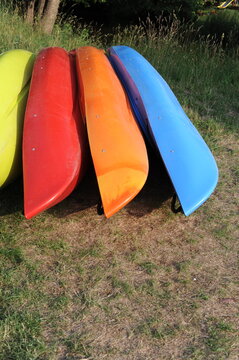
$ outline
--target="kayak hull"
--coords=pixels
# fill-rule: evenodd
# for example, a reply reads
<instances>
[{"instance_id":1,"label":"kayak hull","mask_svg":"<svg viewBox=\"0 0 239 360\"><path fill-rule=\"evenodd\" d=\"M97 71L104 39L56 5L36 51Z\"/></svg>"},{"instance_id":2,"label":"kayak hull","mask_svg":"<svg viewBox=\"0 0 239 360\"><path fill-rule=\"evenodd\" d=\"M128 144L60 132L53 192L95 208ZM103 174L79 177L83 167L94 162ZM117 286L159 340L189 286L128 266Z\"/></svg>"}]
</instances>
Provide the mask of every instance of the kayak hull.
<instances>
[{"instance_id":1,"label":"kayak hull","mask_svg":"<svg viewBox=\"0 0 239 360\"><path fill-rule=\"evenodd\" d=\"M199 133L188 118L172 91L166 82L145 58L133 49L126 46L114 46L109 49L109 58L113 66L124 86L126 90L138 121L146 137L160 154L163 160L185 215L188 215L195 211L211 194L215 188L218 180L218 169L214 158L211 152Z\"/></svg>"},{"instance_id":2,"label":"kayak hull","mask_svg":"<svg viewBox=\"0 0 239 360\"><path fill-rule=\"evenodd\" d=\"M34 60L34 55L30 52L23 50L12 50L0 55L0 77L3 85L0 88L1 107L0 110L0 178L0 188L3 187L16 178L20 173L22 168L21 155L22 133L24 116L29 87L29 83L31 76Z\"/></svg>"},{"instance_id":3,"label":"kayak hull","mask_svg":"<svg viewBox=\"0 0 239 360\"><path fill-rule=\"evenodd\" d=\"M87 155L87 142L85 125L79 111L76 94L75 67L75 54L66 52L63 48L45 48L38 54L33 71L28 101L25 116L23 140L23 167L24 189L24 212L26 218L30 218L60 202L70 194L82 177L85 171Z\"/></svg>"},{"instance_id":4,"label":"kayak hull","mask_svg":"<svg viewBox=\"0 0 239 360\"><path fill-rule=\"evenodd\" d=\"M125 93L107 58L102 50L91 47L83 47L76 50L78 80L80 91L80 101L82 114L86 119L88 135L91 153L99 187L104 213L107 218L111 216L123 207L136 196L143 186L147 178L148 172L148 160L145 144L137 124L135 120Z\"/></svg>"}]
</instances>

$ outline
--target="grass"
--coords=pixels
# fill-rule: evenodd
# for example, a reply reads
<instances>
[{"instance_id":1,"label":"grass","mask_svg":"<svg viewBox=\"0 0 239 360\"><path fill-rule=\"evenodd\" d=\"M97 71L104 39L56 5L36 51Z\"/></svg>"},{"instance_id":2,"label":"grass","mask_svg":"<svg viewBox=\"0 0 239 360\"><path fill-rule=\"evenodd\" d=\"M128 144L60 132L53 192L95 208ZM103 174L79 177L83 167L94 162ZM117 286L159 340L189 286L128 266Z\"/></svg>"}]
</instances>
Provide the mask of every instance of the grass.
<instances>
[{"instance_id":1,"label":"grass","mask_svg":"<svg viewBox=\"0 0 239 360\"><path fill-rule=\"evenodd\" d=\"M0 4L0 30L1 34L0 45L0 53L11 49L20 48L31 51L35 53L39 52L42 48L52 46L58 46L66 48L68 50L87 45L91 42L92 45L100 45L99 33L92 34L92 29L83 25L78 27L77 33L69 23L61 25L63 26L56 25L52 34L48 35L42 33L36 28L34 28L23 22L21 17L15 12L13 13L8 11L4 6Z\"/></svg>"},{"instance_id":2,"label":"grass","mask_svg":"<svg viewBox=\"0 0 239 360\"><path fill-rule=\"evenodd\" d=\"M196 26L200 28L200 34L206 37L209 37L220 43L225 47L233 48L238 45L239 35L239 12L237 10L227 9L222 10L224 11L219 10L212 14L199 17L198 21L196 22Z\"/></svg>"},{"instance_id":3,"label":"grass","mask_svg":"<svg viewBox=\"0 0 239 360\"><path fill-rule=\"evenodd\" d=\"M119 43L134 47L150 60L170 85L192 121L198 128L212 149L218 164L220 175L219 183L214 193L203 206L187 218L180 214L172 214L170 208L171 189L167 176L152 154L150 158L151 169L149 178L142 192L127 206L108 220L97 215L96 208L99 195L92 170L70 197L53 208L28 221L22 216L23 203L21 179L1 190L0 197L0 359L29 360L123 359L174 360L237 360L239 349L237 308L238 302L238 264L236 255L238 250L238 196L238 122L239 118L238 97L238 59L216 44L184 43L176 39L177 25L165 35L158 36L158 29L134 27L116 34L109 45ZM42 46L61 45L68 49L85 44L96 45L96 40L89 37L73 36L68 27L61 29L57 27L52 37L46 37L26 26L16 14L11 15L2 11L0 15L1 40L0 47L2 51L18 46L37 52Z\"/></svg>"}]
</instances>

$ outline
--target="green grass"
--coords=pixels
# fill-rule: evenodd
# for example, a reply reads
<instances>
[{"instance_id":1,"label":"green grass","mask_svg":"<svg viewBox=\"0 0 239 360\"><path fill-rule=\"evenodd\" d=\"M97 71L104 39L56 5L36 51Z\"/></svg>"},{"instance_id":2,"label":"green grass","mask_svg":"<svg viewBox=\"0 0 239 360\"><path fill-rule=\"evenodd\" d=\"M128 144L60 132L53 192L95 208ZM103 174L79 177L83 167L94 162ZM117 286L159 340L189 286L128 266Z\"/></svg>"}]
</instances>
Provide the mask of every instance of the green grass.
<instances>
[{"instance_id":1,"label":"green grass","mask_svg":"<svg viewBox=\"0 0 239 360\"><path fill-rule=\"evenodd\" d=\"M73 31L73 27L69 23L61 25L63 26L56 25L52 34L48 35L42 33L37 29L23 22L21 17L16 12L12 13L0 4L0 31L1 35L0 44L0 53L12 49L16 49L20 48L31 51L35 53L39 52L43 48L51 46L58 46L63 47L69 50L82 46L89 45L100 45L100 33L92 34L92 29L83 25L78 28L77 32Z\"/></svg>"},{"instance_id":2,"label":"green grass","mask_svg":"<svg viewBox=\"0 0 239 360\"><path fill-rule=\"evenodd\" d=\"M185 360L234 360L238 355L237 309L238 269L237 255L238 247L238 129L239 117L238 96L239 68L236 53L230 53L218 44L182 41L177 23L165 33L149 24L145 27L140 26L117 31L108 46L112 44L126 44L140 51L159 71L172 88L190 118L200 131L214 153L218 164L220 176L216 190L207 202L188 218L180 214L175 215L170 212L170 190L167 184L167 177L158 166L157 160L151 157L152 171L142 192L126 207L109 219L97 216L96 207L99 194L91 171L74 193L60 204L30 220L26 220L22 214L23 208L22 181L18 181L1 190L0 197L0 360L19 360L134 359ZM19 47L38 52L42 47L56 45L69 49L86 44L102 47L101 38L89 37L90 30L83 28L81 33L74 35L68 25L62 28L56 27L52 36L45 36L23 23L17 15L1 8L0 19L1 38L0 43L1 51Z\"/></svg>"},{"instance_id":3,"label":"green grass","mask_svg":"<svg viewBox=\"0 0 239 360\"><path fill-rule=\"evenodd\" d=\"M198 22L197 20L196 25L199 29L200 34L204 37L211 38L212 41L216 41L217 43L221 43L224 47L229 48L233 48L238 46L239 36L239 13L238 8L236 10L230 9L217 10L215 13L199 17Z\"/></svg>"}]
</instances>

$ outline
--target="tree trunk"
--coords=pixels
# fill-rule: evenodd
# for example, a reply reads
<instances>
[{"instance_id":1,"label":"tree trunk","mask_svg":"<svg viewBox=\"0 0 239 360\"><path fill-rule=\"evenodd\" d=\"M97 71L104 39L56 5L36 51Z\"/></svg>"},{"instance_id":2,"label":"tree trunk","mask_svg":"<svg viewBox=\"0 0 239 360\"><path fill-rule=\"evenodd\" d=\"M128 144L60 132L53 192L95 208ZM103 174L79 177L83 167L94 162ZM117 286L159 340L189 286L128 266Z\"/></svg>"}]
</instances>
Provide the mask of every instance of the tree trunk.
<instances>
[{"instance_id":1,"label":"tree trunk","mask_svg":"<svg viewBox=\"0 0 239 360\"><path fill-rule=\"evenodd\" d=\"M37 18L40 19L41 19L44 11L45 3L46 5L46 0L39 0L38 3L37 14Z\"/></svg>"},{"instance_id":2,"label":"tree trunk","mask_svg":"<svg viewBox=\"0 0 239 360\"><path fill-rule=\"evenodd\" d=\"M35 1L37 0L30 0L27 6L25 18L25 21L30 24L33 25L34 21L34 15Z\"/></svg>"},{"instance_id":3,"label":"tree trunk","mask_svg":"<svg viewBox=\"0 0 239 360\"><path fill-rule=\"evenodd\" d=\"M56 19L58 13L59 5L61 0L48 0L48 1L45 12L40 23L41 28L44 33L49 34L52 32Z\"/></svg>"}]
</instances>

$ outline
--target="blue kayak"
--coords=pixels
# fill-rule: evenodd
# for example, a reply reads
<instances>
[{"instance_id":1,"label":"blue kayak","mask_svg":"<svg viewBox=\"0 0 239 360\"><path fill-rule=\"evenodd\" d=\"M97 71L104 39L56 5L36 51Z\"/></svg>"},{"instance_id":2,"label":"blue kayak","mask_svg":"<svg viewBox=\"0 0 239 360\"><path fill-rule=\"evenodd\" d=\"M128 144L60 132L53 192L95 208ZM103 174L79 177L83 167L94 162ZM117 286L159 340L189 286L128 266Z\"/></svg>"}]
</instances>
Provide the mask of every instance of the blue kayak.
<instances>
[{"instance_id":1,"label":"blue kayak","mask_svg":"<svg viewBox=\"0 0 239 360\"><path fill-rule=\"evenodd\" d=\"M156 70L145 58L132 48L125 46L113 46L108 51L108 57L122 83L127 93L137 120L145 136L154 147L160 153L169 175L185 216L189 215L205 202L215 188L218 180L218 169L214 158L207 145L197 130L188 118L174 94L168 85Z\"/></svg>"}]
</instances>

